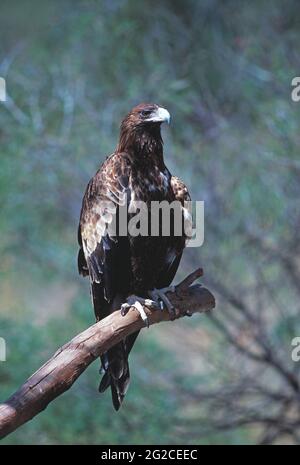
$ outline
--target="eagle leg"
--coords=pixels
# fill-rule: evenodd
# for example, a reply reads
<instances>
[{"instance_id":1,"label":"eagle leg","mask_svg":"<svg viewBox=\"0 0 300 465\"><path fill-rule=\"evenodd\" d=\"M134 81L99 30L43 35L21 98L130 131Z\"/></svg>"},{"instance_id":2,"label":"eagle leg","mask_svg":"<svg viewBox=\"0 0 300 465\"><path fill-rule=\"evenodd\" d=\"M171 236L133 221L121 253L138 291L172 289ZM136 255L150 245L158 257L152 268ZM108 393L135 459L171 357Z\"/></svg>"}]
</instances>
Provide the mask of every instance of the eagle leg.
<instances>
[{"instance_id":1,"label":"eagle leg","mask_svg":"<svg viewBox=\"0 0 300 465\"><path fill-rule=\"evenodd\" d=\"M158 305L156 301L148 299L143 298L135 295L132 295L127 298L126 302L121 305L121 315L124 316L126 315L131 307L135 308L139 313L143 321L148 328L149 326L149 321L147 316L143 307L143 305L150 308L154 308L157 309Z\"/></svg>"},{"instance_id":2,"label":"eagle leg","mask_svg":"<svg viewBox=\"0 0 300 465\"><path fill-rule=\"evenodd\" d=\"M156 302L160 305L161 310L163 310L165 305L170 315L171 319L174 319L175 315L175 309L174 307L166 295L167 292L175 292L175 286L171 285L171 286L160 289L154 289L151 291L149 291L149 296Z\"/></svg>"}]
</instances>

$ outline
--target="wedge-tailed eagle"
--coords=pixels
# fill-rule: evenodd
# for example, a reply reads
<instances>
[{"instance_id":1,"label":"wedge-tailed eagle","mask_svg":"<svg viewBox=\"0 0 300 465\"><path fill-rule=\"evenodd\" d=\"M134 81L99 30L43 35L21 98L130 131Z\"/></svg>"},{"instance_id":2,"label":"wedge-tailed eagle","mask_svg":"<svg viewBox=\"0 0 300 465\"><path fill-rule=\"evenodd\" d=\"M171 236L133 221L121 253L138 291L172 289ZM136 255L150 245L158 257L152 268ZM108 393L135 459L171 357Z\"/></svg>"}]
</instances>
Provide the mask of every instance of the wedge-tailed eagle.
<instances>
[{"instance_id":1,"label":"wedge-tailed eagle","mask_svg":"<svg viewBox=\"0 0 300 465\"><path fill-rule=\"evenodd\" d=\"M188 216L185 206L190 197L187 188L179 178L172 175L165 165L163 153L163 143L161 135L161 124L170 120L170 115L167 110L155 104L140 104L131 110L121 123L120 138L115 152L107 158L88 184L83 200L78 231L79 250L78 259L79 273L90 278L92 301L97 322L121 307L123 314L131 306L136 307L147 324L146 316L141 304L163 303L171 313L173 309L163 289L170 286L178 268L186 241L186 233L176 235L172 226L168 235L163 234L160 223L158 234L138 235L120 234L118 226L114 234L110 233L108 226L114 222L121 208L126 208L128 215L127 222L133 216L132 207L136 201L142 201L150 208L153 202L178 202L182 211L182 217ZM98 390L102 392L110 386L112 394L113 406L118 410L126 393L130 380L128 357L139 332L131 335L101 356L102 369L104 374ZM149 212L149 232L151 228L151 216Z\"/></svg>"}]
</instances>

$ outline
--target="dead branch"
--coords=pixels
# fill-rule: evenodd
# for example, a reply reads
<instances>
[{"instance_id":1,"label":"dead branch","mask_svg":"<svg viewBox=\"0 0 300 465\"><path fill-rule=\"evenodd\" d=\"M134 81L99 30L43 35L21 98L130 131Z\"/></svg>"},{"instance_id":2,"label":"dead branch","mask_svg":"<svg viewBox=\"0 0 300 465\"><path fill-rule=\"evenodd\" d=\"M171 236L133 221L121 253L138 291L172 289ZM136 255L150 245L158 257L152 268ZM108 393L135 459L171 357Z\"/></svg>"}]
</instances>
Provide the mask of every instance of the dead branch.
<instances>
[{"instance_id":1,"label":"dead branch","mask_svg":"<svg viewBox=\"0 0 300 465\"><path fill-rule=\"evenodd\" d=\"M61 394L69 389L75 381L85 370L89 365L103 353L130 334L145 327L136 309L131 309L124 318L119 310L79 334L61 348L18 389L7 401L0 405L0 438L4 437L45 409L49 403ZM198 284L191 286L192 282L202 274L202 270L196 270L176 287L176 292L167 294L176 311L175 319L198 312L204 312L213 309L215 305L214 296L205 288ZM151 310L144 306L150 325L164 321L169 321L170 317L167 311Z\"/></svg>"}]
</instances>

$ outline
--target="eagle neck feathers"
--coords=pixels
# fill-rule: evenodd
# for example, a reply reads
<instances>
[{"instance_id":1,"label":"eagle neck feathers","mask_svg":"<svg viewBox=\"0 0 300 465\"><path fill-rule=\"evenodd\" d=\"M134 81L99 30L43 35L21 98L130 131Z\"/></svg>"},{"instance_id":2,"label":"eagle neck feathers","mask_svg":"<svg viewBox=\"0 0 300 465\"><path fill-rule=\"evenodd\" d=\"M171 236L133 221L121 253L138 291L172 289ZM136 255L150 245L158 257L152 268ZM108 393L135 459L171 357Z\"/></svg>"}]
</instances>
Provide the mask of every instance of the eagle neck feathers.
<instances>
[{"instance_id":1,"label":"eagle neck feathers","mask_svg":"<svg viewBox=\"0 0 300 465\"><path fill-rule=\"evenodd\" d=\"M128 154L134 163L136 167L146 170L155 165L162 171L165 167L163 156L163 141L161 136L160 125L156 124L146 128L142 125L131 128L125 125L121 125L121 132L117 152L121 153L122 152Z\"/></svg>"}]
</instances>

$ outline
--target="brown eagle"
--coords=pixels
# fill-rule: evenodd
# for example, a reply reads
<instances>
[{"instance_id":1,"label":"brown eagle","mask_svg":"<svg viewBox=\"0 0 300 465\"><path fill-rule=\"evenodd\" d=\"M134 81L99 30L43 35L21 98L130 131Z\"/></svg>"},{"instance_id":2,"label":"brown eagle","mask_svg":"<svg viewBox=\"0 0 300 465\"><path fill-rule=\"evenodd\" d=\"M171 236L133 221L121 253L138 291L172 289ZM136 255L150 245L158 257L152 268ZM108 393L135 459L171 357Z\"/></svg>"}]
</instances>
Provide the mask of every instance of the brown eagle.
<instances>
[{"instance_id":1,"label":"brown eagle","mask_svg":"<svg viewBox=\"0 0 300 465\"><path fill-rule=\"evenodd\" d=\"M115 152L107 158L88 184L83 200L78 231L79 250L78 259L79 273L84 276L89 275L93 305L97 322L119 308L124 315L129 307L135 307L140 313L146 324L148 320L141 304L161 308L166 307L169 312L174 311L165 293L169 287L177 271L186 241L184 230L181 235L175 234L172 226L168 235L163 234L160 225L158 235L142 235L120 234L118 227L115 234L110 234L108 226L112 224L121 208L125 208L128 213L127 222L132 216L132 205L138 201L142 201L150 208L153 201L170 203L176 201L180 205L182 218L189 216L185 207L185 202L190 200L188 190L182 181L171 174L164 163L161 124L170 121L170 115L167 110L155 104L140 104L131 110L121 123L120 138ZM118 410L126 393L130 379L128 356L139 333L135 332L101 356L102 370L104 374L99 387L100 392L111 386L113 405ZM151 224L151 216L149 212L149 231Z\"/></svg>"}]
</instances>

